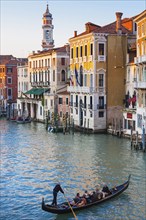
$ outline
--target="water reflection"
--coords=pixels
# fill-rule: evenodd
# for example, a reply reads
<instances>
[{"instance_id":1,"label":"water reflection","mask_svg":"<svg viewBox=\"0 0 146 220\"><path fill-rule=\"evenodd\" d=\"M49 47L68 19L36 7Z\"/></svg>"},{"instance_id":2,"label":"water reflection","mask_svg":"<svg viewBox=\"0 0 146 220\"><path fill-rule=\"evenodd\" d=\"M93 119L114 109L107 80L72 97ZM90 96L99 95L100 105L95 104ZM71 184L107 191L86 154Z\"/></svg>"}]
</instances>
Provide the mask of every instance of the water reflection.
<instances>
[{"instance_id":1,"label":"water reflection","mask_svg":"<svg viewBox=\"0 0 146 220\"><path fill-rule=\"evenodd\" d=\"M111 219L145 219L145 177L146 155L141 152L131 151L129 139L121 139L108 135L85 135L77 133L74 135L52 134L47 132L44 125L34 123L22 125L9 122L4 120L0 120L1 150L1 208L0 217L2 220L9 219L15 220L19 219L51 219L56 220L74 219L73 214L60 216L48 213L41 210L41 200L43 196L48 201L52 201L52 190L56 182L60 181L67 197L74 196L77 191L82 192L86 189L93 190L98 183L102 186L104 182L109 184L109 186L120 184L127 180L129 174L132 173L131 183L127 191L117 198L104 204L77 213L78 219L95 219ZM62 194L58 194L58 201L64 201Z\"/></svg>"}]
</instances>

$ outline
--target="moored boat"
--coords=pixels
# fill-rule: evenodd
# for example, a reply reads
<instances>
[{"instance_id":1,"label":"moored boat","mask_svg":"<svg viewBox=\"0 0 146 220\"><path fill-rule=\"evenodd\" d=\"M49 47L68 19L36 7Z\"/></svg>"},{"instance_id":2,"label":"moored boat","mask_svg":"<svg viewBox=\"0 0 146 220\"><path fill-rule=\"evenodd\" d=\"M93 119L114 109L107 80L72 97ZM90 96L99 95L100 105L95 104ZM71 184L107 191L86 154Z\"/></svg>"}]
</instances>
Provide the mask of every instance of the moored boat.
<instances>
[{"instance_id":1,"label":"moored boat","mask_svg":"<svg viewBox=\"0 0 146 220\"><path fill-rule=\"evenodd\" d=\"M31 118L29 117L26 118L22 117L18 117L16 121L19 125L20 124L31 123Z\"/></svg>"},{"instance_id":2,"label":"moored boat","mask_svg":"<svg viewBox=\"0 0 146 220\"><path fill-rule=\"evenodd\" d=\"M92 206L98 205L98 204L106 202L106 201L111 199L119 195L127 189L129 185L130 181L131 174L130 176L129 174L128 180L122 184L117 186L110 189L111 194L107 195L105 198L97 199L96 201L85 204L87 205L81 206L72 206L71 208L69 204L68 206L68 202L64 202L56 206L48 205L50 204L45 204L44 198L42 198L42 210L52 213L56 214L60 214L71 213L73 209L74 213L75 212L79 210L86 209Z\"/></svg>"}]
</instances>

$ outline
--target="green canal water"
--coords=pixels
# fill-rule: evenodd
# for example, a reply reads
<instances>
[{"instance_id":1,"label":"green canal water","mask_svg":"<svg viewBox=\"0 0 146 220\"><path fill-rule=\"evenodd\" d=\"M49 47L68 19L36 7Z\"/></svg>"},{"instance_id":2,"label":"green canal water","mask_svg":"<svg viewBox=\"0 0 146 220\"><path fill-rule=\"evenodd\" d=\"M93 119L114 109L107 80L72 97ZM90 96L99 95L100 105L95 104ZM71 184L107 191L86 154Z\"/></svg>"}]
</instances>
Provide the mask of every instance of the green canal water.
<instances>
[{"instance_id":1,"label":"green canal water","mask_svg":"<svg viewBox=\"0 0 146 220\"><path fill-rule=\"evenodd\" d=\"M75 218L72 214L61 215L61 216L45 212L41 208L41 201L43 196L49 204L52 200L52 190L55 184L59 181L64 189L65 193L68 198L72 197L78 192L82 193L87 189L92 192L98 183L101 187L105 182L109 187L123 183L131 173L131 181L128 189L121 195L107 202L76 213L78 220L138 220L142 220L146 219L146 153L138 151L131 150L129 139L118 138L111 135L100 134L88 135L77 133L64 135L60 133L57 134L49 133L45 130L45 125L39 123L19 124L2 119L0 121L0 157L1 161L0 172L0 219L3 220L49 220L70 220ZM66 200L60 192L58 195L58 203Z\"/></svg>"}]
</instances>

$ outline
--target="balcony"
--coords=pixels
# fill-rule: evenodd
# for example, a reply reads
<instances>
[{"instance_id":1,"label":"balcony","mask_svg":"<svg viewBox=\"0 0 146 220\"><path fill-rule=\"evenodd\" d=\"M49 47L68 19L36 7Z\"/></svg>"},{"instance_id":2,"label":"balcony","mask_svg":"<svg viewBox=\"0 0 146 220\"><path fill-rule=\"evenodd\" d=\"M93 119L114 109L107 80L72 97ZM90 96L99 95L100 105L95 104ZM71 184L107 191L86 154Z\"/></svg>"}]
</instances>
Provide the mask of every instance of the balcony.
<instances>
[{"instance_id":1,"label":"balcony","mask_svg":"<svg viewBox=\"0 0 146 220\"><path fill-rule=\"evenodd\" d=\"M78 103L74 102L74 107L78 107Z\"/></svg>"},{"instance_id":2,"label":"balcony","mask_svg":"<svg viewBox=\"0 0 146 220\"><path fill-rule=\"evenodd\" d=\"M73 106L73 102L69 102L69 104L72 108Z\"/></svg>"},{"instance_id":3,"label":"balcony","mask_svg":"<svg viewBox=\"0 0 146 220\"><path fill-rule=\"evenodd\" d=\"M85 55L83 58L83 62L87 62L87 57Z\"/></svg>"},{"instance_id":4,"label":"balcony","mask_svg":"<svg viewBox=\"0 0 146 220\"><path fill-rule=\"evenodd\" d=\"M76 86L68 86L67 89L68 92L73 93L94 93L96 89L93 87L88 87L82 86L84 87Z\"/></svg>"},{"instance_id":5,"label":"balcony","mask_svg":"<svg viewBox=\"0 0 146 220\"><path fill-rule=\"evenodd\" d=\"M97 104L97 109L106 109L106 104L102 105Z\"/></svg>"},{"instance_id":6,"label":"balcony","mask_svg":"<svg viewBox=\"0 0 146 220\"><path fill-rule=\"evenodd\" d=\"M93 109L93 105L92 104L88 104L88 109L91 110Z\"/></svg>"},{"instance_id":7,"label":"balcony","mask_svg":"<svg viewBox=\"0 0 146 220\"><path fill-rule=\"evenodd\" d=\"M51 83L47 81L45 82L31 82L31 86L34 87L43 87L51 85L49 84Z\"/></svg>"},{"instance_id":8,"label":"balcony","mask_svg":"<svg viewBox=\"0 0 146 220\"><path fill-rule=\"evenodd\" d=\"M134 63L137 64L142 63L146 63L146 55L141 55L143 56L135 57L134 59Z\"/></svg>"},{"instance_id":9,"label":"balcony","mask_svg":"<svg viewBox=\"0 0 146 220\"><path fill-rule=\"evenodd\" d=\"M78 63L78 58L75 58L74 61L76 63Z\"/></svg>"},{"instance_id":10,"label":"balcony","mask_svg":"<svg viewBox=\"0 0 146 220\"><path fill-rule=\"evenodd\" d=\"M91 54L89 57L88 55L88 59L89 63L91 61L93 61L93 56Z\"/></svg>"},{"instance_id":11,"label":"balcony","mask_svg":"<svg viewBox=\"0 0 146 220\"><path fill-rule=\"evenodd\" d=\"M134 88L137 89L146 89L146 82L142 81L144 82L134 82Z\"/></svg>"},{"instance_id":12,"label":"balcony","mask_svg":"<svg viewBox=\"0 0 146 220\"><path fill-rule=\"evenodd\" d=\"M83 58L81 57L79 57L79 62L83 62Z\"/></svg>"}]
</instances>

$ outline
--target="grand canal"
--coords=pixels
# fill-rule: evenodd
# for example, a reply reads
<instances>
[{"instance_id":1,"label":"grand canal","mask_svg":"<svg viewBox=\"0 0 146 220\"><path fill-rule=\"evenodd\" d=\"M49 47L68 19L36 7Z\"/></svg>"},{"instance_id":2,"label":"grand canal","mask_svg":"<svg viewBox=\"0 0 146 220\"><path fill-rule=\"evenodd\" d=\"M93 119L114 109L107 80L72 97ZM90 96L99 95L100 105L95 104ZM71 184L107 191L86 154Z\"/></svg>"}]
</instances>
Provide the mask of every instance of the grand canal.
<instances>
[{"instance_id":1,"label":"grand canal","mask_svg":"<svg viewBox=\"0 0 146 220\"><path fill-rule=\"evenodd\" d=\"M79 191L82 192L86 189L90 190L94 190L96 185L106 183L110 186L122 183L127 180L129 174L131 174L131 182L129 188L122 194L116 198L105 203L76 213L78 220L125 220L129 219L134 220L146 219L145 205L146 207L146 153L134 151L130 149L130 140L119 138L109 135L98 134L94 135L87 135L78 133L65 135L49 133L45 130L45 125L38 123L27 124L23 125L1 119L0 122L0 141L1 161L0 202L0 220L49 220L69 220L74 219L73 214L59 216L42 211L41 206L42 196L46 201L51 202L52 198L52 190L56 182L60 182L64 190L67 197L71 197ZM65 199L62 193L58 193L58 201L64 201Z\"/></svg>"}]
</instances>

